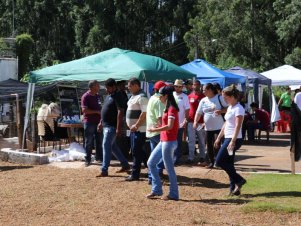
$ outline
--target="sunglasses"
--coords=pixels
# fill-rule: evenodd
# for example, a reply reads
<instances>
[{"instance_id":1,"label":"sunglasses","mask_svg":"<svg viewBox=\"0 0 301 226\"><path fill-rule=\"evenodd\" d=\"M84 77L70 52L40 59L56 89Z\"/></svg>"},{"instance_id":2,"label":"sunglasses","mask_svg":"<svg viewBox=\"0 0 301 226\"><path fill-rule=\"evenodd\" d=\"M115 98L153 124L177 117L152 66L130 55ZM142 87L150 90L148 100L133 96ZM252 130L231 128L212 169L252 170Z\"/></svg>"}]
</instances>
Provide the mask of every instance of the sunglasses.
<instances>
[{"instance_id":1,"label":"sunglasses","mask_svg":"<svg viewBox=\"0 0 301 226\"><path fill-rule=\"evenodd\" d=\"M182 88L184 86L173 86L176 88Z\"/></svg>"}]
</instances>

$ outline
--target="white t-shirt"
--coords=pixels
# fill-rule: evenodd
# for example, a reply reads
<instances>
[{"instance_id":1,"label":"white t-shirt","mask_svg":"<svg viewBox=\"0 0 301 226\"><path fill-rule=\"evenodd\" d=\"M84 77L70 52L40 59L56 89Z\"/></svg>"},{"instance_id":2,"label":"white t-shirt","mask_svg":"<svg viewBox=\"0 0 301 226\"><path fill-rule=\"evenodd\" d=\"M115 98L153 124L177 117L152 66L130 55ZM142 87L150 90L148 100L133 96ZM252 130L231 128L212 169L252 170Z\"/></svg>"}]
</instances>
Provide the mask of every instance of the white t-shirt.
<instances>
[{"instance_id":1,"label":"white t-shirt","mask_svg":"<svg viewBox=\"0 0 301 226\"><path fill-rule=\"evenodd\" d=\"M301 111L301 92L299 92L299 94L298 92L294 98L294 102L298 107Z\"/></svg>"},{"instance_id":2,"label":"white t-shirt","mask_svg":"<svg viewBox=\"0 0 301 226\"><path fill-rule=\"evenodd\" d=\"M240 115L242 115L244 118L245 112L245 111L243 107L238 103L234 106L229 106L225 115L226 124L224 130L224 134L225 138L232 138L234 134L235 130L235 125L236 117ZM238 135L237 138L242 138L242 132L241 127Z\"/></svg>"},{"instance_id":3,"label":"white t-shirt","mask_svg":"<svg viewBox=\"0 0 301 226\"><path fill-rule=\"evenodd\" d=\"M215 95L214 97L210 98L206 97L201 100L198 106L197 113L204 115L205 129L206 131L210 131L219 130L221 129L224 123L224 121L221 115L217 115L213 112L216 110L220 110L228 106L221 95ZM219 101L220 98L220 103Z\"/></svg>"},{"instance_id":4,"label":"white t-shirt","mask_svg":"<svg viewBox=\"0 0 301 226\"><path fill-rule=\"evenodd\" d=\"M184 122L185 118L185 111L189 109L190 109L189 100L187 95L183 93L179 94L178 94L175 92L173 92L174 97L177 104L178 104L179 110L179 114L178 112L179 118L179 125Z\"/></svg>"}]
</instances>

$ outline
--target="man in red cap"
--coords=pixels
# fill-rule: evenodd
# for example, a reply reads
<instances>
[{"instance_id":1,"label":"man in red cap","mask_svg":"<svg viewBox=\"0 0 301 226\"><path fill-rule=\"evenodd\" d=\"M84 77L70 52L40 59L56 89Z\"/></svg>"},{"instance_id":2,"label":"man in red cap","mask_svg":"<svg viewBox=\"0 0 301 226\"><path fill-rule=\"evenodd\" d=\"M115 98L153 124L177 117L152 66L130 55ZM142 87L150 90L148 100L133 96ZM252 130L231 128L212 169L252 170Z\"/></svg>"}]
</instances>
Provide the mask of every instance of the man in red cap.
<instances>
[{"instance_id":1,"label":"man in red cap","mask_svg":"<svg viewBox=\"0 0 301 226\"><path fill-rule=\"evenodd\" d=\"M148 102L147 109L146 122L147 128L146 132L146 136L149 140L150 144L150 150L153 151L154 149L160 141L160 132L149 132L148 130L149 128L158 127L161 125L163 113L165 108L165 105L161 102L159 97L160 97L159 91L161 88L166 86L167 84L162 81L159 81L154 84L154 93L150 98ZM162 173L164 165L162 160L158 165L159 174L160 173ZM151 183L151 176L152 175L148 174L149 182L150 185Z\"/></svg>"}]
</instances>

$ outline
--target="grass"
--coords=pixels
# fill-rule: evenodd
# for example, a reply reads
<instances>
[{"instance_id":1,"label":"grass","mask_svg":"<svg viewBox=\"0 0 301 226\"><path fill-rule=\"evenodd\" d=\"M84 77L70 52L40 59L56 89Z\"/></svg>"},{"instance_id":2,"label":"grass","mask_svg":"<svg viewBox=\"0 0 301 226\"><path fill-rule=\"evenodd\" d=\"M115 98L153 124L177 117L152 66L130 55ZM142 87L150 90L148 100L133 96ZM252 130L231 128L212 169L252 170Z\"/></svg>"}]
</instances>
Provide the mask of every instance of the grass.
<instances>
[{"instance_id":1,"label":"grass","mask_svg":"<svg viewBox=\"0 0 301 226\"><path fill-rule=\"evenodd\" d=\"M296 212L301 212L301 175L288 175L266 174L256 174L248 176L247 180L248 180L247 184L243 188L241 198L246 198L247 203L243 207L244 212L264 211L281 212L291 213Z\"/></svg>"}]
</instances>

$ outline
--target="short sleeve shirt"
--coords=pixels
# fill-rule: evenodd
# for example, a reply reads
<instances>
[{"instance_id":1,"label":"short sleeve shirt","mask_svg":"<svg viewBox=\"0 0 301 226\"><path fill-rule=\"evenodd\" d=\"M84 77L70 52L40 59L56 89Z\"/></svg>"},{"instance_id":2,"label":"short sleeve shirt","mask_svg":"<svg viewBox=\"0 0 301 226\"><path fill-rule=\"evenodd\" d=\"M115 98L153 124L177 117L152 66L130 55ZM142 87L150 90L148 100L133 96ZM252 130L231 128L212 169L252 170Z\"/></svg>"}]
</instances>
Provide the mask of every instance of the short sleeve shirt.
<instances>
[{"instance_id":1,"label":"short sleeve shirt","mask_svg":"<svg viewBox=\"0 0 301 226\"><path fill-rule=\"evenodd\" d=\"M103 127L117 127L117 122L118 110L124 110L124 105L122 99L121 93L120 92L116 92L114 93L109 95L105 98L102 110L101 112L102 122Z\"/></svg>"},{"instance_id":2,"label":"short sleeve shirt","mask_svg":"<svg viewBox=\"0 0 301 226\"><path fill-rule=\"evenodd\" d=\"M185 118L185 111L189 109L190 108L188 96L184 93L179 94L179 95L175 92L173 93L176 103L178 104L179 110L179 124L182 124L184 122Z\"/></svg>"},{"instance_id":3,"label":"short sleeve shirt","mask_svg":"<svg viewBox=\"0 0 301 226\"><path fill-rule=\"evenodd\" d=\"M255 118L260 121L260 122L262 125L264 129L268 129L270 125L270 116L268 112L263 109L256 109L255 112Z\"/></svg>"},{"instance_id":4,"label":"short sleeve shirt","mask_svg":"<svg viewBox=\"0 0 301 226\"><path fill-rule=\"evenodd\" d=\"M148 99L146 94L141 90L136 94L131 96L131 98L129 99L127 104L128 106L126 113L126 122L128 127L130 128L137 122L139 118L141 113L146 112L147 112ZM137 131L144 132L146 132L146 120L138 129Z\"/></svg>"},{"instance_id":5,"label":"short sleeve shirt","mask_svg":"<svg viewBox=\"0 0 301 226\"><path fill-rule=\"evenodd\" d=\"M148 129L157 125L158 121L158 118L162 118L164 112L165 106L160 100L159 97L161 96L157 93L156 93L152 96L151 96L148 102L147 109L146 121L147 125L147 129ZM152 137L160 134L160 132L152 132L146 131L146 137Z\"/></svg>"},{"instance_id":6,"label":"short sleeve shirt","mask_svg":"<svg viewBox=\"0 0 301 226\"><path fill-rule=\"evenodd\" d=\"M167 109L169 110L163 114L162 121L162 126L166 125L168 124L168 120L169 118L174 119L174 124L171 130L161 131L160 140L163 141L176 141L179 127L178 113L177 109L171 106Z\"/></svg>"},{"instance_id":7,"label":"short sleeve shirt","mask_svg":"<svg viewBox=\"0 0 301 226\"><path fill-rule=\"evenodd\" d=\"M193 122L194 120L195 115L200 102L205 96L205 95L201 93L199 94L194 93L196 92L192 92L192 93L188 95L189 102L190 106L189 113L189 122ZM202 116L199 121L199 123L203 123L203 116Z\"/></svg>"},{"instance_id":8,"label":"short sleeve shirt","mask_svg":"<svg viewBox=\"0 0 301 226\"><path fill-rule=\"evenodd\" d=\"M221 129L224 123L224 121L221 115L217 115L213 112L216 110L220 110L225 107L228 106L225 102L223 97L220 95L215 95L214 97L210 98L206 97L201 100L198 107L197 112L203 115L204 115L205 129L206 131L210 131L219 130Z\"/></svg>"},{"instance_id":9,"label":"short sleeve shirt","mask_svg":"<svg viewBox=\"0 0 301 226\"><path fill-rule=\"evenodd\" d=\"M298 107L301 111L301 92L300 92L296 94L294 98L294 102Z\"/></svg>"},{"instance_id":10,"label":"short sleeve shirt","mask_svg":"<svg viewBox=\"0 0 301 226\"><path fill-rule=\"evenodd\" d=\"M100 96L98 94L94 95L92 95L90 91L86 91L88 92L84 93L81 99L81 107L83 108L87 108L91 110L95 110L100 112L101 110ZM98 124L100 120L100 114L85 114L84 112L83 117L83 122L86 123L96 123Z\"/></svg>"},{"instance_id":11,"label":"short sleeve shirt","mask_svg":"<svg viewBox=\"0 0 301 226\"><path fill-rule=\"evenodd\" d=\"M225 139L226 138L232 138L235 130L236 122L236 117L241 115L242 116L244 117L245 113L245 111L243 107L238 103L234 106L229 106L225 115L226 124L224 130ZM238 135L237 138L242 138L242 134L241 127Z\"/></svg>"},{"instance_id":12,"label":"short sleeve shirt","mask_svg":"<svg viewBox=\"0 0 301 226\"><path fill-rule=\"evenodd\" d=\"M291 107L291 96L286 92L282 94L280 100L281 98L282 102L281 106L284 107Z\"/></svg>"}]
</instances>

